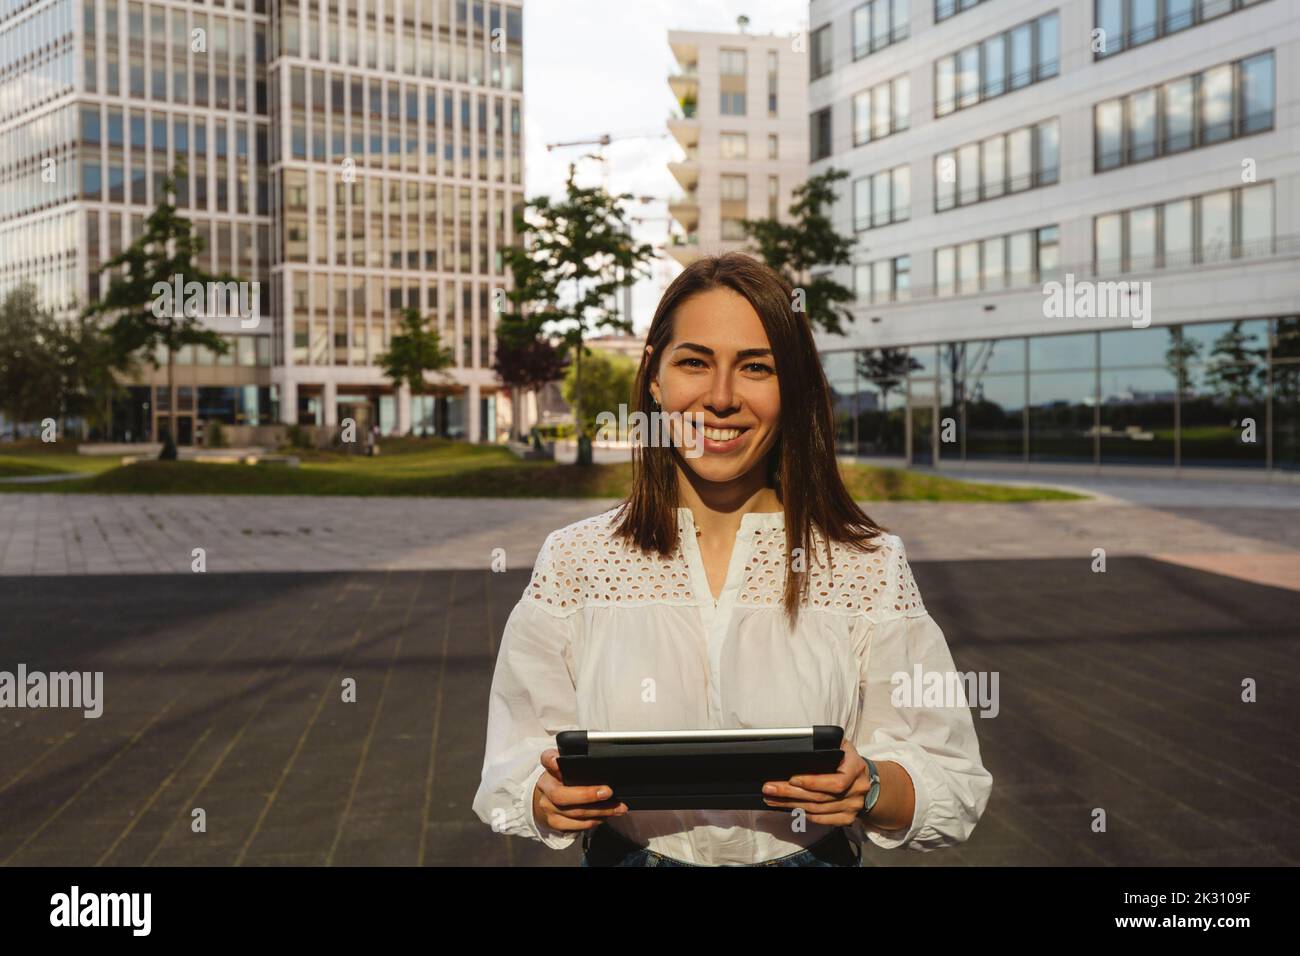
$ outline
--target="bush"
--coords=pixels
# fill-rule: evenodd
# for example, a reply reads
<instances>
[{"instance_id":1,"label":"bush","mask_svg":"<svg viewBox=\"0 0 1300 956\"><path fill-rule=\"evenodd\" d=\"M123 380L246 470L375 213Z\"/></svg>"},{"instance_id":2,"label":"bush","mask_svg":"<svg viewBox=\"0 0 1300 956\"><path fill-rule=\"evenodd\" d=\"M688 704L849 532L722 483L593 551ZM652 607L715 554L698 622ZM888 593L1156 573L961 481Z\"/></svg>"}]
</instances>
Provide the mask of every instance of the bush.
<instances>
[{"instance_id":1,"label":"bush","mask_svg":"<svg viewBox=\"0 0 1300 956\"><path fill-rule=\"evenodd\" d=\"M207 447L219 449L229 447L222 423L217 419L208 420L206 437L207 439Z\"/></svg>"}]
</instances>

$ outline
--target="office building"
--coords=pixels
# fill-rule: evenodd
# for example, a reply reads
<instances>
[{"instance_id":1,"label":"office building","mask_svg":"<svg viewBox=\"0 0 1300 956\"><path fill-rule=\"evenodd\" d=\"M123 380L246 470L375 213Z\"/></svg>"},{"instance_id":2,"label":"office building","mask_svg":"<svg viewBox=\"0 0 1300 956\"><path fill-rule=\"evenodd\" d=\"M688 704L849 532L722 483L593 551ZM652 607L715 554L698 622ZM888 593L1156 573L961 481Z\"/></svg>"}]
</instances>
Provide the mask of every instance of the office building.
<instances>
[{"instance_id":1,"label":"office building","mask_svg":"<svg viewBox=\"0 0 1300 956\"><path fill-rule=\"evenodd\" d=\"M1300 155L1293 146L1300 128L1300 9L1284 0L981 0L813 0L810 6L810 157L813 172L847 169L834 214L839 231L856 237L855 262L837 275L857 292L849 334L818 339L837 398L840 449L846 453L976 469L1051 462L1092 467L1220 468L1284 477L1300 468Z\"/></svg>"},{"instance_id":2,"label":"office building","mask_svg":"<svg viewBox=\"0 0 1300 956\"><path fill-rule=\"evenodd\" d=\"M238 315L205 320L232 341L227 355L189 346L178 354L178 389L169 395L164 371L146 367L114 410L113 438L156 439L175 400L180 443L193 439L197 421L218 420L235 429L235 439L259 440L270 423L334 426L347 417L385 433L417 431L492 441L501 415L492 365L495 290L506 283L501 250L512 243L512 210L522 199L522 6L520 0L221 0L205 3L170 0L0 0L0 292L32 281L46 306L65 316L98 297L108 280L97 268L141 233L168 171L184 163L176 204L207 243L205 267L259 284L259 322L249 329ZM394 389L377 364L408 307L433 318L456 359L435 396Z\"/></svg>"}]
</instances>

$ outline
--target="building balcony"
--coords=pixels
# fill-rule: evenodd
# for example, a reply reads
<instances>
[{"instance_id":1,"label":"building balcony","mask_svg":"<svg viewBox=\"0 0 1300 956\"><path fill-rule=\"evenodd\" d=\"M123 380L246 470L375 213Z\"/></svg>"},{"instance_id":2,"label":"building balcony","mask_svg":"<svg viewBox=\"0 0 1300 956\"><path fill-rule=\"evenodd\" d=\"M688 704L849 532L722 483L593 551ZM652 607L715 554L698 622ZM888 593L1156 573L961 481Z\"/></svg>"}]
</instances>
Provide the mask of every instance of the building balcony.
<instances>
[{"instance_id":1,"label":"building balcony","mask_svg":"<svg viewBox=\"0 0 1300 956\"><path fill-rule=\"evenodd\" d=\"M700 135L700 121L692 115L688 117L684 115L670 115L668 122L669 131L681 146L689 153L698 147Z\"/></svg>"},{"instance_id":2,"label":"building balcony","mask_svg":"<svg viewBox=\"0 0 1300 956\"><path fill-rule=\"evenodd\" d=\"M673 31L669 32L669 45L678 64L684 69L693 69L698 62L699 54L699 47L697 42L682 38Z\"/></svg>"},{"instance_id":3,"label":"building balcony","mask_svg":"<svg viewBox=\"0 0 1300 956\"><path fill-rule=\"evenodd\" d=\"M690 102L692 111L699 98L699 78L697 74L691 73L677 73L669 76L668 80L670 88L685 112L687 102Z\"/></svg>"},{"instance_id":4,"label":"building balcony","mask_svg":"<svg viewBox=\"0 0 1300 956\"><path fill-rule=\"evenodd\" d=\"M699 219L699 206L697 197L693 190L671 198L668 202L668 211L670 216L677 220L688 233L694 233L698 225Z\"/></svg>"},{"instance_id":5,"label":"building balcony","mask_svg":"<svg viewBox=\"0 0 1300 956\"><path fill-rule=\"evenodd\" d=\"M668 163L669 170L684 190L690 192L695 190L698 184L699 176L699 164L693 159L688 157L687 161Z\"/></svg>"},{"instance_id":6,"label":"building balcony","mask_svg":"<svg viewBox=\"0 0 1300 956\"><path fill-rule=\"evenodd\" d=\"M684 266L688 265L701 255L697 233L691 232L686 235L676 234L671 235L667 248L667 253Z\"/></svg>"}]
</instances>

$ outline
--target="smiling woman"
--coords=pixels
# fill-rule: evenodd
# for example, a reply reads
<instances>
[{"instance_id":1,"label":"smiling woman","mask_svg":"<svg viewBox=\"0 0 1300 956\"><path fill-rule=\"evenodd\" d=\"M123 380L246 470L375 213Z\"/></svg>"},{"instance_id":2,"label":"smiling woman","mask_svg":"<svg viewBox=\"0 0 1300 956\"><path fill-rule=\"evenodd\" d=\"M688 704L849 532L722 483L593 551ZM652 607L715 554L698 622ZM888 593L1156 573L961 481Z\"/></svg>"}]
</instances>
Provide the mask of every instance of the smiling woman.
<instances>
[{"instance_id":1,"label":"smiling woman","mask_svg":"<svg viewBox=\"0 0 1300 956\"><path fill-rule=\"evenodd\" d=\"M991 791L966 699L928 707L895 699L894 675L952 674L955 666L942 633L923 605L900 539L876 524L855 505L837 470L829 389L805 315L792 309L793 290L773 271L741 253L695 261L667 289L650 328L631 404L648 418L661 409L674 433L672 443L635 446L632 491L621 506L548 535L525 594L507 619L490 696L485 759L473 810L496 830L564 849L583 833L583 865L858 865L863 845L933 849L965 841L981 816ZM843 727L843 758L836 771L761 784L766 810L698 810L684 794L680 810L629 810L610 786L566 786L557 764L556 735L562 730L655 731L816 727Z\"/></svg>"}]
</instances>

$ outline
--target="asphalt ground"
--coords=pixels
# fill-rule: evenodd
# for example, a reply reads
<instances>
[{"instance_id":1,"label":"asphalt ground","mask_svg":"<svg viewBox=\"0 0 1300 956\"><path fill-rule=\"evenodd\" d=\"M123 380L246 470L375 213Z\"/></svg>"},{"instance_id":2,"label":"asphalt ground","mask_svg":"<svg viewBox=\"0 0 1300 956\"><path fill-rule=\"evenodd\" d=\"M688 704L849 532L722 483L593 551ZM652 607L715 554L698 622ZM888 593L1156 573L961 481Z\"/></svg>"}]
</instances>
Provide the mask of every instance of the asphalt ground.
<instances>
[{"instance_id":1,"label":"asphalt ground","mask_svg":"<svg viewBox=\"0 0 1300 956\"><path fill-rule=\"evenodd\" d=\"M579 853L496 834L470 810L482 764L487 695L503 625L529 579L527 569L499 573L463 570L0 577L0 670L104 672L103 715L92 720L71 709L0 709L0 865L577 865ZM867 848L863 865L1235 865L1300 863L1300 598L1297 593L1144 557L1114 557L1096 574L1085 549L1079 558L911 562L928 608L945 633L959 670L999 672L998 716L974 716L983 758L995 780L990 804L968 843L931 853ZM355 679L355 703L340 699L346 678ZM1246 680L1255 682L1256 702L1241 700Z\"/></svg>"}]
</instances>

